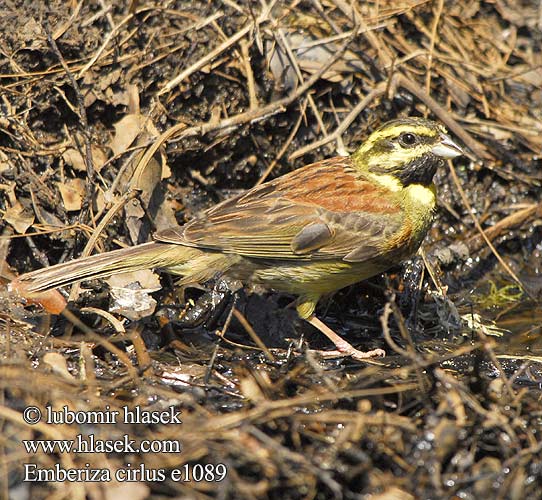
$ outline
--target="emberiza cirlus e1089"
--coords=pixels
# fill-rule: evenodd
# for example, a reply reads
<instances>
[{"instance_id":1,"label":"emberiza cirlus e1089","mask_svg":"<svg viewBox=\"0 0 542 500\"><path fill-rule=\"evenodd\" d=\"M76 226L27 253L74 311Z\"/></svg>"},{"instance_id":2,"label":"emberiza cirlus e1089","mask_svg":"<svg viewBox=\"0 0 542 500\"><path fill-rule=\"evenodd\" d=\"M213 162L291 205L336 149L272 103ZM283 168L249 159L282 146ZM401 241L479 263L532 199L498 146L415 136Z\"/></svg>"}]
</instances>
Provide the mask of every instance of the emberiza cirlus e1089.
<instances>
[{"instance_id":1,"label":"emberiza cirlus e1089","mask_svg":"<svg viewBox=\"0 0 542 500\"><path fill-rule=\"evenodd\" d=\"M442 125L422 118L406 118L388 122L379 128L349 157L336 157L311 164L256 187L212 207L184 226L156 233L153 242L75 260L25 274L12 282L11 289L25 296L85 279L103 277L118 273L157 267L180 277L183 284L206 281L220 272L243 281L298 295L297 310L301 318L306 319L334 342L339 353L359 359L382 354L382 350L363 352L357 350L315 317L314 312L317 303L322 296L380 273L416 252L431 225L436 202L433 176L445 160L461 155L463 150L450 139Z\"/></svg>"}]
</instances>

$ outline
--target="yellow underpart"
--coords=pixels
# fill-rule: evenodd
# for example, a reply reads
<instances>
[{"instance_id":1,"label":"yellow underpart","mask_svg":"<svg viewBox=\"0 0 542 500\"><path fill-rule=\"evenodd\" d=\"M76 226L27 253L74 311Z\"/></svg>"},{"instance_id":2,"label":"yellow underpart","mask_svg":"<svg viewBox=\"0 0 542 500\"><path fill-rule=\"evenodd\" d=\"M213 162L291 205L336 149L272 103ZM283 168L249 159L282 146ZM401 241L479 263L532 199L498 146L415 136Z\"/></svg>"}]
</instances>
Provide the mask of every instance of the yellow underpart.
<instances>
[{"instance_id":1,"label":"yellow underpart","mask_svg":"<svg viewBox=\"0 0 542 500\"><path fill-rule=\"evenodd\" d=\"M368 176L383 186L391 191L396 192L400 191L403 187L399 180L391 174L375 174L369 173Z\"/></svg>"},{"instance_id":2,"label":"yellow underpart","mask_svg":"<svg viewBox=\"0 0 542 500\"><path fill-rule=\"evenodd\" d=\"M434 183L428 186L420 184L411 184L406 187L404 187L398 179L392 175L388 174L368 174L371 178L386 188L393 192L402 192L405 198L412 202L426 206L433 207L436 202L436 191Z\"/></svg>"},{"instance_id":3,"label":"yellow underpart","mask_svg":"<svg viewBox=\"0 0 542 500\"><path fill-rule=\"evenodd\" d=\"M404 188L405 195L411 199L415 203L420 204L425 206L434 207L436 202L436 192L435 185L433 184L426 186L419 184L412 184Z\"/></svg>"}]
</instances>

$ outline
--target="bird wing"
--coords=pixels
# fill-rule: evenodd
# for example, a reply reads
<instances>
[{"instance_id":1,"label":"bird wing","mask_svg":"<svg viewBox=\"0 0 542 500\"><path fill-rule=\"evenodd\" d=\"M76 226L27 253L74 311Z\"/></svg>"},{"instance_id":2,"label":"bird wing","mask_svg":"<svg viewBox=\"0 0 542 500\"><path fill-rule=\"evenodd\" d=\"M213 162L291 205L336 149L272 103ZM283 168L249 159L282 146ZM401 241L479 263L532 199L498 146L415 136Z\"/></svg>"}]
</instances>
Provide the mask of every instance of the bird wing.
<instances>
[{"instance_id":1,"label":"bird wing","mask_svg":"<svg viewBox=\"0 0 542 500\"><path fill-rule=\"evenodd\" d=\"M317 260L342 258L352 262L360 262L379 255L382 251L383 243L394 239L394 235L401 231L401 208L395 196L355 171L349 158L338 157L301 168L225 201L207 210L199 217L180 228L166 230L156 234L154 238L159 241L216 250L253 258Z\"/></svg>"}]
</instances>

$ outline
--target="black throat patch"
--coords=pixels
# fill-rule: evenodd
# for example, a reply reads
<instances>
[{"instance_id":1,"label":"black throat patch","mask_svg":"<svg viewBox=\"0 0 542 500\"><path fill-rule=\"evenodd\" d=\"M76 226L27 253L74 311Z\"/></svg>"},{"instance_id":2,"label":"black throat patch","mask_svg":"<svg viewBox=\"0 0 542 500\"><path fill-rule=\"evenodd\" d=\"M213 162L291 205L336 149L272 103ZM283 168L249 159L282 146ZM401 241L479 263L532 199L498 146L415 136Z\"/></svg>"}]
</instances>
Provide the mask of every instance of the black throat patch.
<instances>
[{"instance_id":1,"label":"black throat patch","mask_svg":"<svg viewBox=\"0 0 542 500\"><path fill-rule=\"evenodd\" d=\"M438 168L444 165L444 160L440 157L431 153L428 153L399 166L390 168L372 167L369 172L381 174L388 174L392 175L399 180L404 187L414 184L430 185Z\"/></svg>"}]
</instances>

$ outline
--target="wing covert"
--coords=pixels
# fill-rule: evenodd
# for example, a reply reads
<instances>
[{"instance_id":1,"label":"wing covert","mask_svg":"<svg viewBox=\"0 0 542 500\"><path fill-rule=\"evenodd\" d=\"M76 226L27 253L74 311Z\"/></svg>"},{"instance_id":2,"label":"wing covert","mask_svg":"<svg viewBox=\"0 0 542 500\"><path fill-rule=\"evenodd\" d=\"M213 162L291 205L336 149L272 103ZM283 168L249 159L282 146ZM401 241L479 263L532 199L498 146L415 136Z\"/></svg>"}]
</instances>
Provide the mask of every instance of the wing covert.
<instances>
[{"instance_id":1,"label":"wing covert","mask_svg":"<svg viewBox=\"0 0 542 500\"><path fill-rule=\"evenodd\" d=\"M400 207L398 203L370 181L362 178L352 170L349 158L336 158L305 167L266 183L216 205L182 227L163 231L155 235L155 240L236 254L253 258L285 260L319 260L343 258L348 261L358 262L377 256L381 251L380 245L400 229Z\"/></svg>"}]
</instances>

